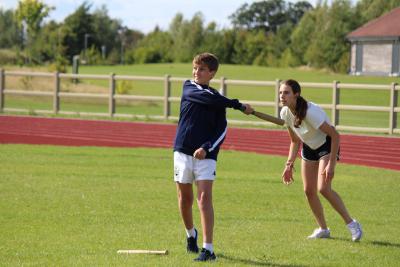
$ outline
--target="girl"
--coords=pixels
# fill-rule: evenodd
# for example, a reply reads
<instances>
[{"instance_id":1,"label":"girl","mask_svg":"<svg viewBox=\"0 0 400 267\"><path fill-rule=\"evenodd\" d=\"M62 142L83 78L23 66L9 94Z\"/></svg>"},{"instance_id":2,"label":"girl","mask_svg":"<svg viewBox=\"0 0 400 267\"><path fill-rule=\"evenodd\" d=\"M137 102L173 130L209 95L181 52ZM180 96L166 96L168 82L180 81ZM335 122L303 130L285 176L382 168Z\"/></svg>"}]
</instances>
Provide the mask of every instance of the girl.
<instances>
[{"instance_id":1,"label":"girl","mask_svg":"<svg viewBox=\"0 0 400 267\"><path fill-rule=\"evenodd\" d=\"M311 209L319 226L308 238L330 238L330 231L326 223L321 203L318 196L318 192L329 201L332 206L342 217L351 233L353 241L359 241L362 236L362 232L361 225L350 216L341 198L336 192L332 190L332 183L336 162L339 158L339 134L334 127L330 123L326 113L317 105L311 102L307 102L301 95L301 88L298 82L294 80L287 80L281 84L279 92L281 103L283 107L280 113L281 117L286 123L291 141L288 159L282 177L284 183L289 186L293 181L293 168L300 144L303 143L301 154L302 159L301 168L301 172L303 181L304 191Z\"/></svg>"}]
</instances>

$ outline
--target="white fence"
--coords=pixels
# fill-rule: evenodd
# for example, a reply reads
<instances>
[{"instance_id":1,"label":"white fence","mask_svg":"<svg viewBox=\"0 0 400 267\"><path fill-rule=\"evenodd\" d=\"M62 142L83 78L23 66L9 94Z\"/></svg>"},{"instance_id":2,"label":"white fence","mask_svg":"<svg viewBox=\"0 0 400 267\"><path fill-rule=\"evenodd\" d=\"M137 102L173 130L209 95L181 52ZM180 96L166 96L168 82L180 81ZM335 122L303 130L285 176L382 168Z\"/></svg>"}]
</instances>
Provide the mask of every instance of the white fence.
<instances>
[{"instance_id":1,"label":"white fence","mask_svg":"<svg viewBox=\"0 0 400 267\"><path fill-rule=\"evenodd\" d=\"M71 115L75 114L84 115L118 117L150 118L167 120L172 119L177 119L177 117L171 116L171 103L180 101L180 98L171 96L171 82L183 82L185 78L175 78L168 75L161 77L139 76L127 76L111 74L109 75L95 75L51 73L6 71L0 68L0 112L22 112L47 113ZM397 106L398 100L398 93L400 86L395 83L386 85L348 84L335 81L331 83L301 83L302 87L309 88L326 88L332 90L332 100L331 104L319 104L322 108L331 110L332 121L338 130L346 130L351 131L396 134L400 133L400 129L397 126L397 113L400 112L400 107ZM382 106L346 105L340 103L340 89L349 89L356 90L361 89L390 91L390 106ZM339 110L362 111L370 111L387 112L389 116L387 127L383 128L371 127L361 127L342 125L339 122ZM220 88L222 94L226 95L230 85L273 87L275 88L275 94L274 101L249 101L241 99L242 102L250 104L255 107L260 106L274 108L274 115L278 116L280 110L279 99L279 90L280 80L272 81L256 81L234 80L226 79L223 77L212 81L220 84ZM116 94L116 81L123 81L121 80L134 81L158 81L164 83L164 95L160 96L126 95L120 94ZM108 113L97 113L64 111L60 109L60 99L69 97L80 98L95 98L108 100ZM143 114L122 114L116 113L116 100L120 99L142 101L158 101L164 103L163 115L155 116L150 116ZM61 92L60 87L60 83L61 79L83 79L108 80L109 86L108 93L83 93ZM10 108L5 108L5 95L44 96L53 98L52 110L34 110ZM9 76L32 77L44 77L52 79L54 86L52 92L18 90L5 88L6 80ZM235 120L230 120L230 122L241 124L270 124L266 122L262 122Z\"/></svg>"}]
</instances>

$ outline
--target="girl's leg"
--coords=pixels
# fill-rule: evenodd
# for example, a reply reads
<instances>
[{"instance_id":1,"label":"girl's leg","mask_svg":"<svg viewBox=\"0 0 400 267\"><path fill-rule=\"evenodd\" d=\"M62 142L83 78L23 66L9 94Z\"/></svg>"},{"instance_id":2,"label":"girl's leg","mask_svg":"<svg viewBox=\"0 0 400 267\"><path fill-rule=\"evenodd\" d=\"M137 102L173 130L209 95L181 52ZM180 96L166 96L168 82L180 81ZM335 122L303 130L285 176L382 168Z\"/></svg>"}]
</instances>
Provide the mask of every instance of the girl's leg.
<instances>
[{"instance_id":1,"label":"girl's leg","mask_svg":"<svg viewBox=\"0 0 400 267\"><path fill-rule=\"evenodd\" d=\"M332 189L331 185L332 181L331 180L327 182L322 174L329 160L329 155L326 156L320 159L319 165L318 180L318 190L329 202L334 209L338 212L345 222L347 224L351 223L353 221L348 212L342 200L338 194L334 191Z\"/></svg>"},{"instance_id":2,"label":"girl's leg","mask_svg":"<svg viewBox=\"0 0 400 267\"><path fill-rule=\"evenodd\" d=\"M303 159L302 162L302 175L304 190L306 196L310 207L314 215L317 222L321 229L327 229L327 227L325 219L322 205L318 196L317 186L318 184L318 162L314 161L307 161Z\"/></svg>"}]
</instances>

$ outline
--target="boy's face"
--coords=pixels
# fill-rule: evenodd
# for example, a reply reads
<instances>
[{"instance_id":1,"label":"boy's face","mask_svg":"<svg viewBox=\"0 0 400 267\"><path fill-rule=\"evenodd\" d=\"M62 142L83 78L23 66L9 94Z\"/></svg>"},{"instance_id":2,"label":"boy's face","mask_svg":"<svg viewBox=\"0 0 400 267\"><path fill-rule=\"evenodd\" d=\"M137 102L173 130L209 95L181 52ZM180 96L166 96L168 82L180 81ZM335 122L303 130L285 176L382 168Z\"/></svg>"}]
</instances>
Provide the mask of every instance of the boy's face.
<instances>
[{"instance_id":1,"label":"boy's face","mask_svg":"<svg viewBox=\"0 0 400 267\"><path fill-rule=\"evenodd\" d=\"M204 84L208 85L210 80L213 78L216 72L217 71L210 71L207 65L205 64L201 64L193 63L193 70L192 72L195 82L199 84Z\"/></svg>"}]
</instances>

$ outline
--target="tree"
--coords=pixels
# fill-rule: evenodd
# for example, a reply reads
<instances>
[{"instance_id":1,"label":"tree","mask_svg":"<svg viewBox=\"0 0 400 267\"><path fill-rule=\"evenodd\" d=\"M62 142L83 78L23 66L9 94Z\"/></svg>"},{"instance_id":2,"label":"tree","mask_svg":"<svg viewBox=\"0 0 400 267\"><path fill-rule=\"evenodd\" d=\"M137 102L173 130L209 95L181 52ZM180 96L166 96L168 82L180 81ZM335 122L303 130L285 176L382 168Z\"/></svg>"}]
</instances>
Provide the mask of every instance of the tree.
<instances>
[{"instance_id":1,"label":"tree","mask_svg":"<svg viewBox=\"0 0 400 267\"><path fill-rule=\"evenodd\" d=\"M15 17L18 23L20 28L22 31L26 30L27 36L27 45L29 53L27 54L30 62L32 57L31 50L31 46L34 42L37 35L40 29L43 19L48 16L52 8L38 0L20 0L17 9L15 13Z\"/></svg>"},{"instance_id":2,"label":"tree","mask_svg":"<svg viewBox=\"0 0 400 267\"><path fill-rule=\"evenodd\" d=\"M203 26L204 22L203 13L199 12L194 15L189 24L191 29L190 33L187 37L187 41L189 42L189 53L191 53L190 60L191 61L195 54L199 54L197 53L202 52L204 51L201 51L201 44L204 39L204 31Z\"/></svg>"},{"instance_id":3,"label":"tree","mask_svg":"<svg viewBox=\"0 0 400 267\"><path fill-rule=\"evenodd\" d=\"M221 63L232 63L232 56L234 52L234 43L235 39L234 32L231 30L221 31L217 31L217 26L215 22L211 22L205 29L203 32L203 39L200 46L199 50L205 52L203 51L207 51L216 55Z\"/></svg>"},{"instance_id":4,"label":"tree","mask_svg":"<svg viewBox=\"0 0 400 267\"><path fill-rule=\"evenodd\" d=\"M233 62L232 58L235 52L234 50L235 40L235 31L231 29L227 29L229 30L223 30L219 39L218 40L219 46L217 47L223 51L216 52L216 53L221 61L221 62L225 63L229 63L232 64Z\"/></svg>"},{"instance_id":5,"label":"tree","mask_svg":"<svg viewBox=\"0 0 400 267\"><path fill-rule=\"evenodd\" d=\"M240 27L244 28L248 30L262 30L266 32L270 31L275 32L279 26L285 22L286 18L286 3L282 0L270 0L266 1L253 2L252 5L244 4L233 14L229 17L234 27Z\"/></svg>"},{"instance_id":6,"label":"tree","mask_svg":"<svg viewBox=\"0 0 400 267\"><path fill-rule=\"evenodd\" d=\"M349 45L346 41L346 35L354 29L356 24L356 17L354 13L354 9L351 8L351 0L334 0L330 8L325 3L325 5L317 7L314 12L315 22L315 27L312 34L310 43L305 54L305 61L309 63L312 66L319 68L323 68L325 67L335 71L346 72L347 70L348 61L344 60L344 55L350 50Z\"/></svg>"},{"instance_id":7,"label":"tree","mask_svg":"<svg viewBox=\"0 0 400 267\"><path fill-rule=\"evenodd\" d=\"M360 19L359 22L359 26L366 23L371 20L377 18L393 9L400 6L400 0L363 0L359 2L358 2L356 6L356 10L357 14Z\"/></svg>"},{"instance_id":8,"label":"tree","mask_svg":"<svg viewBox=\"0 0 400 267\"><path fill-rule=\"evenodd\" d=\"M123 32L120 29L121 38L120 49L117 53L118 47L113 47L110 54L109 53L108 59L109 63L113 64L122 62L121 61L121 56L123 56L123 60L124 60L126 64L131 64L135 62L134 50L135 50L139 43L145 36L144 34L138 31L129 29L130 28L124 28ZM125 52L124 55L120 55L122 50L126 51ZM116 56L118 56L118 58L116 61Z\"/></svg>"},{"instance_id":9,"label":"tree","mask_svg":"<svg viewBox=\"0 0 400 267\"><path fill-rule=\"evenodd\" d=\"M53 61L58 55L61 56L63 55L64 49L61 42L62 38L60 31L60 25L54 21L50 21L49 23L45 24L39 33L35 43L32 44L32 48L36 54L40 54L41 62L46 62Z\"/></svg>"},{"instance_id":10,"label":"tree","mask_svg":"<svg viewBox=\"0 0 400 267\"><path fill-rule=\"evenodd\" d=\"M139 42L137 46L134 51L134 62L142 64L143 63L161 63L172 62L173 58L171 54L173 42L171 35L167 32L163 32L157 28L152 32L150 33L141 40Z\"/></svg>"},{"instance_id":11,"label":"tree","mask_svg":"<svg viewBox=\"0 0 400 267\"><path fill-rule=\"evenodd\" d=\"M187 41L185 39L190 33L190 27L187 21L185 21L182 13L177 13L171 23L169 28L169 32L173 40L173 47L172 56L175 62L184 62L190 60L190 54Z\"/></svg>"},{"instance_id":12,"label":"tree","mask_svg":"<svg viewBox=\"0 0 400 267\"><path fill-rule=\"evenodd\" d=\"M272 66L279 67L281 64L281 60L285 50L289 47L291 46L291 35L294 28L293 24L289 22L280 27L276 33L270 36L270 40L268 41L269 55L269 60L267 60L267 64L268 66Z\"/></svg>"},{"instance_id":13,"label":"tree","mask_svg":"<svg viewBox=\"0 0 400 267\"><path fill-rule=\"evenodd\" d=\"M125 34L127 30L125 26L124 28L121 21L116 19L111 19L108 15L108 11L105 5L100 8L95 10L92 15L93 31L90 36L91 44L99 50L105 49L106 54L112 52L110 51L114 48L119 51L120 57L121 59L123 56L123 52L126 41Z\"/></svg>"},{"instance_id":14,"label":"tree","mask_svg":"<svg viewBox=\"0 0 400 267\"><path fill-rule=\"evenodd\" d=\"M290 3L288 4L282 0L268 0L266 1L260 1L254 2L250 5L246 3L241 6L238 10L229 17L232 23L235 28L243 28L249 30L262 30L265 32L272 32L276 33L279 27L289 22L293 24L297 24L305 13L313 8L308 2L304 1L298 2L294 4Z\"/></svg>"},{"instance_id":15,"label":"tree","mask_svg":"<svg viewBox=\"0 0 400 267\"><path fill-rule=\"evenodd\" d=\"M193 58L193 56L201 50L201 45L204 39L203 21L204 21L202 13L200 11L194 15L190 21L184 20L183 15L179 13L177 14L170 25L169 32L172 37L174 45L173 46L173 57L176 62L190 62Z\"/></svg>"},{"instance_id":16,"label":"tree","mask_svg":"<svg viewBox=\"0 0 400 267\"><path fill-rule=\"evenodd\" d=\"M93 23L94 18L89 12L91 7L86 1L78 7L76 11L67 17L66 18L62 27L63 45L67 48L65 52L67 57L71 62L74 55L78 55L86 52L85 49L87 49L94 44L97 44L96 35L94 35L95 31Z\"/></svg>"},{"instance_id":17,"label":"tree","mask_svg":"<svg viewBox=\"0 0 400 267\"><path fill-rule=\"evenodd\" d=\"M184 18L182 13L177 13L171 22L169 28L169 32L174 39L179 37L180 33L181 30L184 23Z\"/></svg>"},{"instance_id":18,"label":"tree","mask_svg":"<svg viewBox=\"0 0 400 267\"><path fill-rule=\"evenodd\" d=\"M316 29L316 14L317 10L312 12L309 12L304 15L297 26L294 30L291 35L291 40L290 51L294 61L296 65L303 65L307 64L306 53L313 39L314 34Z\"/></svg>"},{"instance_id":19,"label":"tree","mask_svg":"<svg viewBox=\"0 0 400 267\"><path fill-rule=\"evenodd\" d=\"M234 50L233 63L240 64L261 64L259 58L261 53L264 58L265 56L263 53L268 45L267 38L263 30L254 31L238 30L236 36L236 40L234 46Z\"/></svg>"},{"instance_id":20,"label":"tree","mask_svg":"<svg viewBox=\"0 0 400 267\"><path fill-rule=\"evenodd\" d=\"M0 33L1 31L0 38L0 48L13 48L17 44L19 39L18 36L18 26L14 19L14 13L12 10L8 10L2 11L4 10L0 8Z\"/></svg>"},{"instance_id":21,"label":"tree","mask_svg":"<svg viewBox=\"0 0 400 267\"><path fill-rule=\"evenodd\" d=\"M301 1L299 2L294 3L296 4L290 3L289 4L288 11L285 13L287 14L286 16L289 22L290 21L293 25L297 25L304 15L305 14L313 9L312 5L309 2L305 1Z\"/></svg>"},{"instance_id":22,"label":"tree","mask_svg":"<svg viewBox=\"0 0 400 267\"><path fill-rule=\"evenodd\" d=\"M304 1L288 4L282 0L257 1L250 5L245 3L233 14L230 17L234 27L255 33L255 35L238 33L248 40L235 44L235 56L234 62L239 62L243 64L252 64L272 66L279 66L283 54L291 44L291 40L290 36L296 24L298 24L302 16L314 8L308 2ZM263 32L267 37L263 39L259 34ZM240 53L244 53L246 51L247 55L241 56ZM260 48L259 44L263 44L265 46ZM289 61L285 57L285 62Z\"/></svg>"}]
</instances>

